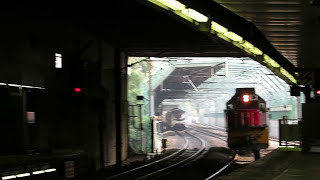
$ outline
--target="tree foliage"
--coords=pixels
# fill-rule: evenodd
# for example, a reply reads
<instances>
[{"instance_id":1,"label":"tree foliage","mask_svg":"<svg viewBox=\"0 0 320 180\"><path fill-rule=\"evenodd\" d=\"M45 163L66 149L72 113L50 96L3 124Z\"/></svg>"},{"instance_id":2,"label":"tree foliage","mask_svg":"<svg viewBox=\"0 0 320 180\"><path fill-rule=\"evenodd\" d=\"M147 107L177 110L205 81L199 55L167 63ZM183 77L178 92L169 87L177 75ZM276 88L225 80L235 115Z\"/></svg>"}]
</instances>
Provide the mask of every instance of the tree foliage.
<instances>
[{"instance_id":1,"label":"tree foliage","mask_svg":"<svg viewBox=\"0 0 320 180\"><path fill-rule=\"evenodd\" d=\"M141 118L140 115L140 110L139 106L131 106L131 109L128 111L131 112L131 116L136 116L130 118L129 123L129 134L130 146L137 152L150 152L152 148L151 145L152 134L151 129L151 123L149 115L149 111L145 105L141 105ZM142 60L146 58L132 57L129 60L129 65L134 63L128 70L128 99L129 105L136 105L136 97L142 95L141 84L145 82L148 77L148 63ZM142 126L141 125L142 122ZM142 127L142 131L141 128Z\"/></svg>"}]
</instances>

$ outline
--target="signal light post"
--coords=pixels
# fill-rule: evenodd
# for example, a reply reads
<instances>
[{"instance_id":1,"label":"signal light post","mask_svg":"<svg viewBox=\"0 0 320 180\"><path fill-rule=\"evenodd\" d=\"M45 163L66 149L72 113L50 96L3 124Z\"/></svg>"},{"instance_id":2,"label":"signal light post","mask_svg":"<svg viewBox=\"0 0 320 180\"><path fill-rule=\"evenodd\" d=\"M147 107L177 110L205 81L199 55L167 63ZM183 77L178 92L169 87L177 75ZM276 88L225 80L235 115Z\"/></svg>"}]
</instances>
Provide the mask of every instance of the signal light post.
<instances>
[{"instance_id":1,"label":"signal light post","mask_svg":"<svg viewBox=\"0 0 320 180\"><path fill-rule=\"evenodd\" d=\"M143 130L142 115L142 105L144 104L143 100L144 102L144 97L142 96L137 96L136 98L137 102L136 104L139 108L139 116L140 128L140 132L141 148L141 152L145 152L142 150L144 149L143 146L144 142L143 144Z\"/></svg>"}]
</instances>

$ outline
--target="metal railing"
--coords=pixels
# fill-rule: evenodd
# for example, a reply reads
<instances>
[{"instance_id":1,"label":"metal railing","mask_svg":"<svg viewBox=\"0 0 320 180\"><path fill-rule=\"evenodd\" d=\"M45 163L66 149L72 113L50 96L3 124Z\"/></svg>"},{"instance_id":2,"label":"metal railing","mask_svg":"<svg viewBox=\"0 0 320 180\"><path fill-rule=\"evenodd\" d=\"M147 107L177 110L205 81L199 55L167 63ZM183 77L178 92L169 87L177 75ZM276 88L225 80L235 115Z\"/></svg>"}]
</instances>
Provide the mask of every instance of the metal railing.
<instances>
[{"instance_id":1,"label":"metal railing","mask_svg":"<svg viewBox=\"0 0 320 180\"><path fill-rule=\"evenodd\" d=\"M301 130L300 123L302 121L295 119L288 119L284 118L279 120L279 146L287 146L285 147L292 146L301 146Z\"/></svg>"}]
</instances>

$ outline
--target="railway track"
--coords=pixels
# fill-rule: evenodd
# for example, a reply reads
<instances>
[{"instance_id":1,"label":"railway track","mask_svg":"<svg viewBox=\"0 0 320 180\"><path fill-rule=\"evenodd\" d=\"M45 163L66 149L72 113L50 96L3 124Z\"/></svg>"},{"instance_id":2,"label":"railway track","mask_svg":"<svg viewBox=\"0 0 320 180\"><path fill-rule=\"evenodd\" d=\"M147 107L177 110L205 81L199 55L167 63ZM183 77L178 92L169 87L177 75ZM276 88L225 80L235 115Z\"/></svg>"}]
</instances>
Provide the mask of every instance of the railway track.
<instances>
[{"instance_id":1,"label":"railway track","mask_svg":"<svg viewBox=\"0 0 320 180\"><path fill-rule=\"evenodd\" d=\"M216 138L226 142L227 140L227 136L226 129L222 128L218 128L210 126L209 127L205 127L196 125L189 125L188 128L192 130L208 136ZM224 165L223 167L216 169L214 169L212 174L206 178L204 179L207 180L213 179L220 175L220 173L221 173L233 165L237 161L235 152L231 159L230 157L230 159L229 162Z\"/></svg>"},{"instance_id":2,"label":"railway track","mask_svg":"<svg viewBox=\"0 0 320 180\"><path fill-rule=\"evenodd\" d=\"M210 128L205 127L201 127L193 125L189 125L188 128L201 133L212 137L217 138L223 141L227 141L227 135L225 131L221 129L217 129L209 127ZM215 132L210 131L212 130L212 128ZM211 129L211 130L207 130L210 129Z\"/></svg>"},{"instance_id":3,"label":"railway track","mask_svg":"<svg viewBox=\"0 0 320 180\"><path fill-rule=\"evenodd\" d=\"M189 128L195 131L211 137L217 138L226 141L227 139L227 134L223 128L219 128L208 126L208 127L200 125L193 125L189 126ZM218 174L213 174L212 177L208 177L207 179L209 179L213 178L221 173L226 173L222 171L224 171L226 168L226 171L233 171L229 169L238 168L235 166L240 166L240 167L244 165L244 166L251 163L255 161L253 156L251 159L250 156L237 156L236 159L232 159L228 164L227 163L223 169L223 170L215 172ZM270 145L271 147L267 149L262 149L260 152L262 156L262 157L273 151L276 148L274 144L279 143L279 140L275 138L269 138L270 142L274 143Z\"/></svg>"},{"instance_id":4,"label":"railway track","mask_svg":"<svg viewBox=\"0 0 320 180\"><path fill-rule=\"evenodd\" d=\"M184 139L184 146L178 151L168 156L158 160L130 170L123 172L107 178L104 180L127 179L152 179L156 176L167 174L175 169L186 165L198 158L202 153L205 149L205 144L204 140L185 131L181 133L175 132Z\"/></svg>"}]
</instances>

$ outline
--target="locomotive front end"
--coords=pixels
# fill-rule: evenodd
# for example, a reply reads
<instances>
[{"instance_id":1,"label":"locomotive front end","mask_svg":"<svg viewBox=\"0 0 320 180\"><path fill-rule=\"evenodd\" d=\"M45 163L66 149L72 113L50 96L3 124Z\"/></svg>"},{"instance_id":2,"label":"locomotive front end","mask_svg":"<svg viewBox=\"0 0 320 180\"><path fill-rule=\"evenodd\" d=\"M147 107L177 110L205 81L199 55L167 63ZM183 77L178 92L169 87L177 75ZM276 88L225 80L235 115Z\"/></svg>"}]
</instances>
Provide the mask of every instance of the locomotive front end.
<instances>
[{"instance_id":1,"label":"locomotive front end","mask_svg":"<svg viewBox=\"0 0 320 180\"><path fill-rule=\"evenodd\" d=\"M258 159L259 157L259 150L264 149L268 147L269 137L268 132L267 117L266 102L260 97L255 93L254 88L236 88L236 94L227 102L226 117L228 128L228 145L230 149L233 149L243 153L253 152Z\"/></svg>"}]
</instances>

